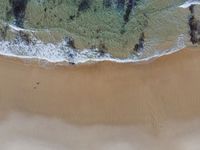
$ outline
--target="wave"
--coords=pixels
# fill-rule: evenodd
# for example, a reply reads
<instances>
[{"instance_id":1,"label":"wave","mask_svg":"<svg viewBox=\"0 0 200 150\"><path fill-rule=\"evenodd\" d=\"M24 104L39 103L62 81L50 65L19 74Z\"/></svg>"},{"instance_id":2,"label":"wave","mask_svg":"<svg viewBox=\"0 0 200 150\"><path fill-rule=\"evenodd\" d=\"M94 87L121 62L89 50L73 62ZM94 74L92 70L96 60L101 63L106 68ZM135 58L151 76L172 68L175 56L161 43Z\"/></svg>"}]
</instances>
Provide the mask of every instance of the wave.
<instances>
[{"instance_id":1,"label":"wave","mask_svg":"<svg viewBox=\"0 0 200 150\"><path fill-rule=\"evenodd\" d=\"M39 40L35 39L32 40L35 41L28 44L26 42L17 40L7 41L0 41L0 55L2 55L10 57L15 57L25 59L33 59L42 60L53 63L63 63L78 64L91 62L95 62L110 61L118 63L137 63L144 62L177 52L181 50L186 47L185 42L185 35L183 34L178 37L177 41L174 46L170 49L162 50L154 50L147 53L143 52L148 50L148 49L136 54L130 54L128 57L124 58L117 58L108 53L102 53L97 49L85 49L83 50L75 49L68 47L66 41L62 41L62 42L56 44L50 43L45 43ZM8 25L12 32L18 32L22 31L32 33L37 32L37 30L19 28L13 25L10 24ZM191 0L187 1L183 4L178 7L185 8L186 8L193 4L200 4L200 0Z\"/></svg>"},{"instance_id":2,"label":"wave","mask_svg":"<svg viewBox=\"0 0 200 150\"><path fill-rule=\"evenodd\" d=\"M178 7L184 8L187 8L191 6L192 5L200 5L200 0L189 0L187 1L183 4Z\"/></svg>"},{"instance_id":3,"label":"wave","mask_svg":"<svg viewBox=\"0 0 200 150\"><path fill-rule=\"evenodd\" d=\"M72 64L80 64L82 63L93 62L110 61L120 63L131 63L148 61L156 58L174 53L184 48L185 48L184 35L180 35L177 41L177 45L174 48L165 50L166 51L154 51L154 53L147 57L142 54L144 53L141 52L137 54L131 54L126 58L118 58L112 57L112 55L108 53L103 53L103 54L97 49L89 49L79 50L71 48L66 46L66 42L64 41L61 42L56 44L48 43L46 44L41 41L37 40L33 43L28 44L24 42L12 41L0 41L0 54L5 56L21 58L26 59L34 59L45 60L49 62L54 63L66 62Z\"/></svg>"}]
</instances>

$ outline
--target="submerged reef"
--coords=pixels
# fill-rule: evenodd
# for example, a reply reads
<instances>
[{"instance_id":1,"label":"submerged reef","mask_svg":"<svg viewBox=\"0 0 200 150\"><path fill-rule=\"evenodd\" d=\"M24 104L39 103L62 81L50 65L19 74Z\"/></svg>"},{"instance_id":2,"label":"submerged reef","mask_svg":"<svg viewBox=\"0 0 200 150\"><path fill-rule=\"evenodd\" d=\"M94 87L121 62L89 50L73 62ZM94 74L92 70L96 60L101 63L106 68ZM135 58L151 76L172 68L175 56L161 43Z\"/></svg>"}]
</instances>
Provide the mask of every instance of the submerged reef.
<instances>
[{"instance_id":1,"label":"submerged reef","mask_svg":"<svg viewBox=\"0 0 200 150\"><path fill-rule=\"evenodd\" d=\"M67 41L69 47L79 49L89 48L93 49L97 48L101 54L107 53L107 52L117 57L126 57L133 51L143 51L148 49L147 54L148 55L154 50L173 47L175 42L179 35L184 34L188 32L187 17L188 19L188 11L177 7L182 4L187 0L167 0L163 1L159 0L1 0L0 7L0 39L9 40L16 39L20 35L27 43L31 42L30 38L33 37L45 43L57 43L63 40ZM25 35L18 33L13 33L9 26L10 25L14 25L17 27L24 28L29 35ZM190 21L191 27L193 26L191 22L193 22L191 16ZM191 36L195 33L191 30ZM197 7L197 11L199 11L199 7ZM197 14L194 18L198 18Z\"/></svg>"}]
</instances>

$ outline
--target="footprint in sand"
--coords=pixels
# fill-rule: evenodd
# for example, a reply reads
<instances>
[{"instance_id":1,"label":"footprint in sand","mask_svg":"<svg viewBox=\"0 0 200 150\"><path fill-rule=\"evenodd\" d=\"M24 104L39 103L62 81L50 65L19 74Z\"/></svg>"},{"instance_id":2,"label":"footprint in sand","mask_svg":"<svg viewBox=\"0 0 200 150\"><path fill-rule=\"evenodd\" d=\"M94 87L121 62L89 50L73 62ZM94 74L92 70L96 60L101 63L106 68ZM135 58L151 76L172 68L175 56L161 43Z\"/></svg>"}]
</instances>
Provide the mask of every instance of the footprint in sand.
<instances>
[{"instance_id":1,"label":"footprint in sand","mask_svg":"<svg viewBox=\"0 0 200 150\"><path fill-rule=\"evenodd\" d=\"M37 80L35 87L34 85L33 89L37 89L37 88L40 84L39 80L38 82Z\"/></svg>"}]
</instances>

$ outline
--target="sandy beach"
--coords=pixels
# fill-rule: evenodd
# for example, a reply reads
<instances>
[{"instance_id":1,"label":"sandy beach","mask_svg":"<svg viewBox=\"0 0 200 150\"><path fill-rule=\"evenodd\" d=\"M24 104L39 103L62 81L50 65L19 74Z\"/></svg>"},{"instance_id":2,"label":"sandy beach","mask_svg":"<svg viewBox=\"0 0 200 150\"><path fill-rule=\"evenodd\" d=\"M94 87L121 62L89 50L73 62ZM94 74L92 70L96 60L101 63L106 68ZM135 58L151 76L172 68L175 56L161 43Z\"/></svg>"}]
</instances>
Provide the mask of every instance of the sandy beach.
<instances>
[{"instance_id":1,"label":"sandy beach","mask_svg":"<svg viewBox=\"0 0 200 150\"><path fill-rule=\"evenodd\" d=\"M200 148L199 141L200 134L199 130L200 122L200 95L199 91L200 87L200 48L189 48L174 54L162 57L154 61L138 64L120 64L109 62L105 62L93 64L75 65L60 65L39 63L36 61L27 61L14 58L0 57L0 128L0 149L5 150L69 150L86 150L90 149L99 150L159 150L197 150Z\"/></svg>"},{"instance_id":2,"label":"sandy beach","mask_svg":"<svg viewBox=\"0 0 200 150\"><path fill-rule=\"evenodd\" d=\"M200 45L200 6L200 0L167 0L163 1L155 0L148 1L136 0L14 0L1 0L0 7L0 110L0 150L200 150ZM155 59L148 61L143 61L151 58Z\"/></svg>"},{"instance_id":3,"label":"sandy beach","mask_svg":"<svg viewBox=\"0 0 200 150\"><path fill-rule=\"evenodd\" d=\"M165 56L151 62L139 64L120 64L109 62L105 62L93 64L70 66L64 66L49 64L49 65L27 62L17 59L2 57L0 59L0 101L1 117L3 117L9 112L17 111L21 112L32 113L65 119L68 123L91 124L145 124L157 128L167 120L178 120L200 118L200 67L200 48L195 48L191 49L186 49L171 55Z\"/></svg>"}]
</instances>

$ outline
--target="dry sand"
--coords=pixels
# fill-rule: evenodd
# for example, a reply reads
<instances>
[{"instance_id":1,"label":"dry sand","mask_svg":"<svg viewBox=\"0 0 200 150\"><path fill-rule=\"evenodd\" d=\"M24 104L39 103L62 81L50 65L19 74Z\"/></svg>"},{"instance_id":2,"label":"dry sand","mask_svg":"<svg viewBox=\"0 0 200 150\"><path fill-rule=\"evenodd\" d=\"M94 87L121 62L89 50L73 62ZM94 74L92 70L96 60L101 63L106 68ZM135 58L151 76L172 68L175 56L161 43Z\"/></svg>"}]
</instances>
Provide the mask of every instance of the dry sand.
<instances>
[{"instance_id":1,"label":"dry sand","mask_svg":"<svg viewBox=\"0 0 200 150\"><path fill-rule=\"evenodd\" d=\"M96 123L121 124L146 124L156 128L166 120L181 119L191 119L200 117L200 51L197 47L196 49L187 49L168 56L165 56L154 61L143 64L120 64L108 62L93 64L73 66L58 66L52 65L42 66L37 63L29 63L16 59L1 57L0 60L0 113L2 117L8 112L15 111L34 113L51 116L64 119L71 123L91 124Z\"/></svg>"},{"instance_id":2,"label":"dry sand","mask_svg":"<svg viewBox=\"0 0 200 150\"><path fill-rule=\"evenodd\" d=\"M171 55L163 57L151 62L140 64L119 64L108 62L74 66L57 66L50 64L45 66L37 63L27 62L17 59L0 57L0 115L1 119L0 124L0 149L5 150L104 150L200 150L200 131L199 133L200 122L200 49L187 49Z\"/></svg>"}]
</instances>

